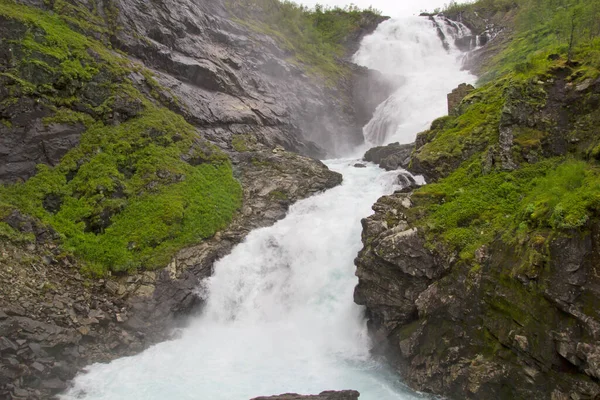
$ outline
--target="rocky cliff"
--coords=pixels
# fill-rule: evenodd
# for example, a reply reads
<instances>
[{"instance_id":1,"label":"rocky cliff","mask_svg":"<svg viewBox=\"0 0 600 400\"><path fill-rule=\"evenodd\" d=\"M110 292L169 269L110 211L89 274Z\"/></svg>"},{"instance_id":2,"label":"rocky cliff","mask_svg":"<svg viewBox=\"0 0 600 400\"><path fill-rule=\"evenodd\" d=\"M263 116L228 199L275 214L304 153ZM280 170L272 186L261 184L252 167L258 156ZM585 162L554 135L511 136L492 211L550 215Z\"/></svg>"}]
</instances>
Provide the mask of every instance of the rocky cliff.
<instances>
[{"instance_id":1,"label":"rocky cliff","mask_svg":"<svg viewBox=\"0 0 600 400\"><path fill-rule=\"evenodd\" d=\"M600 348L597 280L600 179L597 162L600 83L597 65L580 62L575 63L558 54L545 55L544 70L511 73L479 87L463 99L455 114L435 121L429 130L419 134L409 164L396 163L426 177L429 184L417 189L409 188L380 199L373 207L375 214L363 221L363 248L356 260L359 283L354 294L357 303L366 305L369 326L377 343L376 351L387 356L400 374L414 388L458 399L556 399L597 398L600 394L597 354ZM395 145L371 151L385 166L405 157L406 148Z\"/></svg>"},{"instance_id":2,"label":"rocky cliff","mask_svg":"<svg viewBox=\"0 0 600 400\"><path fill-rule=\"evenodd\" d=\"M281 219L292 202L341 183L341 177L313 158L337 154L361 139L360 127L376 105L376 101L362 102L362 92L381 77L344 60L344 48L351 49L363 35L373 30L383 18L370 13L339 14L349 21L334 47L336 58L320 52L310 54L318 60L305 59L307 46L271 28L264 19L279 2L261 3L251 10L245 2L212 1L200 2L62 1L4 1L0 5L0 180L8 185L0 187L0 282L0 398L45 398L65 388L66 383L83 365L131 354L167 337L169 330L202 305L194 293L199 281L212 273L212 263L241 241L249 231Z\"/></svg>"}]
</instances>

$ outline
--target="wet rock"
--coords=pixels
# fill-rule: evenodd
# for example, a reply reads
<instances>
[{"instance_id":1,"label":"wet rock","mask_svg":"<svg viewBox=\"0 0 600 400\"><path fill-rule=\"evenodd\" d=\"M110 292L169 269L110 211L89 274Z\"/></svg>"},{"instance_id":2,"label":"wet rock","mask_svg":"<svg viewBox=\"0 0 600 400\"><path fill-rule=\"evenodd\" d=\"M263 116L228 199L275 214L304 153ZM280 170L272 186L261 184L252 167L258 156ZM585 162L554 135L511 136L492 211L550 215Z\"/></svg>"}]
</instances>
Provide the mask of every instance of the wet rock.
<instances>
[{"instance_id":1,"label":"wet rock","mask_svg":"<svg viewBox=\"0 0 600 400\"><path fill-rule=\"evenodd\" d=\"M310 395L288 394L284 394L275 396L265 397L257 397L250 400L357 400L360 396L359 392L351 390L346 390L344 391L327 391L323 392L318 395Z\"/></svg>"},{"instance_id":2,"label":"wet rock","mask_svg":"<svg viewBox=\"0 0 600 400\"><path fill-rule=\"evenodd\" d=\"M397 183L398 181L398 183L401 187L402 192L409 192L415 189L418 185L415 179L411 174L407 172L403 172L398 175Z\"/></svg>"},{"instance_id":3,"label":"wet rock","mask_svg":"<svg viewBox=\"0 0 600 400\"><path fill-rule=\"evenodd\" d=\"M364 156L364 160L378 164L382 168L388 170L395 170L400 168L407 169L411 160L411 155L415 146L414 144L405 144L393 143L386 146L379 147L375 147L367 151Z\"/></svg>"}]
</instances>

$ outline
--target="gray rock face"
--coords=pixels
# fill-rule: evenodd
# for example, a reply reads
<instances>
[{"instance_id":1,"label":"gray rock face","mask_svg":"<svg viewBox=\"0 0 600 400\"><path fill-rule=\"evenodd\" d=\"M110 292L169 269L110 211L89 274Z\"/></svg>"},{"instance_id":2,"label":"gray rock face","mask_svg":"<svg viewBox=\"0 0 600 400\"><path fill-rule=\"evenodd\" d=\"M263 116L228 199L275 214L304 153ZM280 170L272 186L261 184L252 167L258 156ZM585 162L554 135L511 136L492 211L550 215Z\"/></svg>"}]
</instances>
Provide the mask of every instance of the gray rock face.
<instances>
[{"instance_id":1,"label":"gray rock face","mask_svg":"<svg viewBox=\"0 0 600 400\"><path fill-rule=\"evenodd\" d=\"M109 30L115 32L110 38L110 43L150 70L162 89L148 90L149 84L144 76L133 74L130 78L152 98L159 97L160 101L184 116L186 120L199 128L204 137L227 150L234 134L254 134L261 143L271 147L281 145L286 149L317 158L343 154L362 142L362 127L386 93L381 88L387 87L380 74L341 60L348 72L333 85L317 74L309 75L302 66L290 61L292 54L272 37L252 30L233 16L229 4L221 0L212 0L204 2L163 0L149 4L143 0L104 1L73 0L75 4L99 13ZM54 113L30 97L24 96L21 101L0 106L0 119L9 122L0 126L0 182L13 182L30 178L39 162L53 166L70 149L79 143L79 138L85 129L82 125L48 124L42 120ZM375 17L364 21L360 29L348 38L348 50L358 45L362 36L372 31L385 18ZM99 106L111 93L103 93L99 82L84 89L76 96L84 96L92 106ZM18 37L23 27L1 19L0 26L2 37ZM121 110L116 103L112 122L117 123L133 116L128 106ZM36 71L31 81L52 81L52 76L41 76L42 71ZM25 4L45 9L52 6L45 3L21 0ZM10 61L8 45L0 43L0 52ZM0 100L15 96L0 88ZM0 82L4 86L8 77L2 76ZM11 67L0 65L0 69Z\"/></svg>"},{"instance_id":2,"label":"gray rock face","mask_svg":"<svg viewBox=\"0 0 600 400\"><path fill-rule=\"evenodd\" d=\"M598 249L600 227L597 222L590 223L585 234L566 235L549 241L550 255L545 263L523 264L521 251L498 240L491 249L485 246L476 251L474 264L461 261L456 254L440 245L426 245L422 231L416 227L421 199L408 193L397 193L380 199L373 207L375 214L363 221L363 248L356 259L358 283L354 301L367 307L368 324L376 343L375 351L386 356L408 384L418 390L441 394L454 399L543 399L594 398L600 395L599 375L600 321L594 305L600 296L597 276L592 272L600 259Z\"/></svg>"},{"instance_id":3,"label":"gray rock face","mask_svg":"<svg viewBox=\"0 0 600 400\"><path fill-rule=\"evenodd\" d=\"M448 114L452 115L456 113L459 105L466 96L475 89L473 85L462 83L450 93L447 95L448 109Z\"/></svg>"},{"instance_id":4,"label":"gray rock face","mask_svg":"<svg viewBox=\"0 0 600 400\"><path fill-rule=\"evenodd\" d=\"M439 275L442 271L436 264L431 253L424 248L424 240L419 235L417 230L409 227L405 213L411 206L410 194L398 193L391 196L383 196L373 207L375 214L368 218L362 220L363 231L362 238L364 246L355 261L357 266L356 275L360 278L354 294L355 303L367 306L367 312L369 327L379 341L383 341L398 327L411 321L418 312L415 303L418 295L426 289L434 276Z\"/></svg>"},{"instance_id":5,"label":"gray rock face","mask_svg":"<svg viewBox=\"0 0 600 400\"><path fill-rule=\"evenodd\" d=\"M161 0L150 8L141 0L116 2L120 13L118 22L129 28L120 31L114 39L116 44L128 53L143 60L144 64L157 72L159 82L170 89L183 105L179 109L187 118L205 127L207 136L215 141L226 141L231 133L259 132L259 140L270 146L281 145L286 149L317 157L340 154L362 141L362 120L357 120L355 108L360 107L365 88L363 82L376 81L366 69L347 64L354 74L332 88L317 76L308 76L302 68L288 61L290 54L271 37L251 30L233 19L228 6L220 0L197 3L190 1ZM364 28L364 34L374 29L379 21L372 21ZM151 38L140 41L139 36ZM375 107L366 105L367 110Z\"/></svg>"},{"instance_id":6,"label":"gray rock face","mask_svg":"<svg viewBox=\"0 0 600 400\"><path fill-rule=\"evenodd\" d=\"M79 137L85 129L81 124L68 125L62 124L46 124L42 122L43 118L52 114L49 109L27 97L22 97L15 104L0 105L0 117L11 121L10 125L0 124L0 182L14 181L18 179L25 180L34 174L36 165L40 163L55 165L68 151L79 143ZM0 99L6 99L8 95L4 88L0 88ZM0 76L0 83L3 87L7 79Z\"/></svg>"},{"instance_id":7,"label":"gray rock face","mask_svg":"<svg viewBox=\"0 0 600 400\"><path fill-rule=\"evenodd\" d=\"M401 168L406 169L408 168L411 160L411 155L415 147L415 143L407 144L392 143L386 146L376 147L372 148L366 152L363 159L366 161L372 162L389 171Z\"/></svg>"},{"instance_id":8,"label":"gray rock face","mask_svg":"<svg viewBox=\"0 0 600 400\"><path fill-rule=\"evenodd\" d=\"M276 396L266 397L258 397L250 400L357 400L359 397L359 392L351 390L346 390L344 391L327 391L323 392L318 395L310 395L288 394L284 394Z\"/></svg>"}]
</instances>

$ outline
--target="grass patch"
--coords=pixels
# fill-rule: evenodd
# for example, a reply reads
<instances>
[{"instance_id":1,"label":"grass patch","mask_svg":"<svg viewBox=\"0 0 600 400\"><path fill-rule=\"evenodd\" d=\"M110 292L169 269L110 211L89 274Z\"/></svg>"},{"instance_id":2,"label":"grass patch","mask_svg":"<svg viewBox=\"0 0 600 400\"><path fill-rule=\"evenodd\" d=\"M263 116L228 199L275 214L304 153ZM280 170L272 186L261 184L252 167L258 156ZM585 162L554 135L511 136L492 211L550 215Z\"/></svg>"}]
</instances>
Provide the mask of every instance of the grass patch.
<instances>
[{"instance_id":1,"label":"grass patch","mask_svg":"<svg viewBox=\"0 0 600 400\"><path fill-rule=\"evenodd\" d=\"M430 244L440 240L459 252L462 260L473 260L476 249L501 237L505 243L513 244L531 239L534 246L545 243L544 237L549 231L581 228L600 211L600 168L584 161L572 159L548 159L511 172L481 173L480 161L476 158L465 163L449 176L438 183L428 184L414 193L418 206L414 212L426 211L425 217L418 223L427 230Z\"/></svg>"},{"instance_id":2,"label":"grass patch","mask_svg":"<svg viewBox=\"0 0 600 400\"><path fill-rule=\"evenodd\" d=\"M69 152L55 169L40 164L37 175L23 184L1 187L0 194L3 200L50 225L63 235L67 249L82 257L94 271L129 271L139 268L153 268L164 266L175 252L182 247L211 236L228 224L241 202L241 187L233 177L228 159L220 151L196 138L194 129L184 121L182 117L165 109L150 107L144 114L116 127L96 123L83 135L80 145ZM59 210L49 210L45 204L50 196L60 201ZM194 149L194 166L182 160L182 154L189 154L189 149Z\"/></svg>"}]
</instances>

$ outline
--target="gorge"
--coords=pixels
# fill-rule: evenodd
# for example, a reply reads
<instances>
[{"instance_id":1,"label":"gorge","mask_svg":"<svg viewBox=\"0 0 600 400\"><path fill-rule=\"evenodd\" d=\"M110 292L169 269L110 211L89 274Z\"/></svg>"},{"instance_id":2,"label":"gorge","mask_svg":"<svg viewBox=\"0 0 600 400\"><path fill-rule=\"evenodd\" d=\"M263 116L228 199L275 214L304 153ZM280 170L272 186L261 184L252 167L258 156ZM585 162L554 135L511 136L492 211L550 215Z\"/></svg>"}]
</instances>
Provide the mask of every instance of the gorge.
<instances>
[{"instance_id":1,"label":"gorge","mask_svg":"<svg viewBox=\"0 0 600 400\"><path fill-rule=\"evenodd\" d=\"M413 399L422 397L403 388L381 362L369 357L370 345L362 309L351 302L355 284L353 260L360 248L360 219L368 215L372 204L380 197L398 188L397 172L384 172L371 165L361 168L353 166L361 160L349 158L325 161L329 168L343 175L343 183L337 187L294 204L284 219L272 226L254 231L228 255L215 263L213 276L205 280L198 289L206 302L200 315L181 331L180 338L154 346L138 356L117 360L110 364L92 366L88 372L75 379L74 386L61 399L132 399L193 398L200 395L213 399L248 399L259 394L292 392L317 393L323 390L355 389L366 399ZM378 66L386 79L398 80L395 107L376 112L374 118L389 119L401 115L416 126L429 124L446 105L445 93L469 75L460 70L460 51L447 52L437 34L434 24L425 18L414 17L410 19L385 21L362 45L357 55L367 66ZM436 69L441 58L445 62L444 74L435 82L426 77L442 72ZM375 59L383 46L394 59L385 61ZM419 115L405 116L416 104L426 109ZM410 60L408 65L394 65L400 59ZM419 67L420 76L405 77ZM423 101L423 93L431 96ZM408 88L404 82L414 82ZM445 86L437 87L442 80Z\"/></svg>"},{"instance_id":2,"label":"gorge","mask_svg":"<svg viewBox=\"0 0 600 400\"><path fill-rule=\"evenodd\" d=\"M593 399L599 396L598 254L600 75L599 4L577 0L555 10L543 1L482 0L467 4L450 3L443 12L392 20L372 10L307 8L276 0L155 0L3 0L0 7L0 398L19 399L241 399L290 392L272 399L356 400L360 399L420 399L438 395L451 399Z\"/></svg>"}]
</instances>

